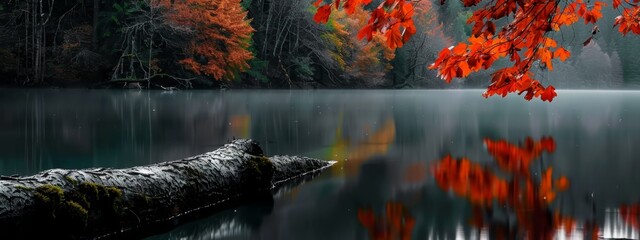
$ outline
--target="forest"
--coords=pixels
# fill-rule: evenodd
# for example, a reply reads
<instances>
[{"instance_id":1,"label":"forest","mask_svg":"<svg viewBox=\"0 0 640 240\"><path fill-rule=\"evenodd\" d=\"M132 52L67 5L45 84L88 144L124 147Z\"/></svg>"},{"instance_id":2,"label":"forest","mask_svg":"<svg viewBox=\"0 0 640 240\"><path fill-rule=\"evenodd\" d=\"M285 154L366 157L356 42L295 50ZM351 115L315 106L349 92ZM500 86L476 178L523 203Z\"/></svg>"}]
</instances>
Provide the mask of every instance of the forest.
<instances>
[{"instance_id":1,"label":"forest","mask_svg":"<svg viewBox=\"0 0 640 240\"><path fill-rule=\"evenodd\" d=\"M360 31L367 27L372 11L394 1L345 1L342 8L326 12L328 6L341 5L340 1L257 0L121 0L10 0L0 4L0 85L39 87L156 88L172 89L203 88L485 88L496 70L505 69L511 64L508 59L498 59L482 71L474 73L454 74L443 81L438 78L444 70L428 69L438 59L440 51L477 35L480 30L472 22L475 15L487 7L475 6L475 1L441 1L422 0L411 3L413 32L397 45L389 44L387 33L371 33L363 40ZM610 7L599 8L599 18L543 35L560 44L570 57L564 61L554 58L527 66L541 84L564 88L626 88L640 85L640 70L636 66L640 42L634 34L620 34L615 22L621 10ZM499 27L508 23L509 19L502 18L494 20ZM586 4L587 8L594 8L594 4Z\"/></svg>"}]
</instances>

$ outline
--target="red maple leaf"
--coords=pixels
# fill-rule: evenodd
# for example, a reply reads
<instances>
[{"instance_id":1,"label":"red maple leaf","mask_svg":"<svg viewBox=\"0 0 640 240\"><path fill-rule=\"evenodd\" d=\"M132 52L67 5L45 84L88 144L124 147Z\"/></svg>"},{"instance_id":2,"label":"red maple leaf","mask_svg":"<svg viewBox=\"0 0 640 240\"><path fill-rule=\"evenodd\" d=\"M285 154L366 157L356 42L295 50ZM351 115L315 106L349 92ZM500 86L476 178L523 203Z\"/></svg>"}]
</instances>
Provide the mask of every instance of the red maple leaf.
<instances>
[{"instance_id":1,"label":"red maple leaf","mask_svg":"<svg viewBox=\"0 0 640 240\"><path fill-rule=\"evenodd\" d=\"M315 21L319 23L327 23L330 15L331 13L331 5L325 5L318 8L316 13L313 18L314 20Z\"/></svg>"}]
</instances>

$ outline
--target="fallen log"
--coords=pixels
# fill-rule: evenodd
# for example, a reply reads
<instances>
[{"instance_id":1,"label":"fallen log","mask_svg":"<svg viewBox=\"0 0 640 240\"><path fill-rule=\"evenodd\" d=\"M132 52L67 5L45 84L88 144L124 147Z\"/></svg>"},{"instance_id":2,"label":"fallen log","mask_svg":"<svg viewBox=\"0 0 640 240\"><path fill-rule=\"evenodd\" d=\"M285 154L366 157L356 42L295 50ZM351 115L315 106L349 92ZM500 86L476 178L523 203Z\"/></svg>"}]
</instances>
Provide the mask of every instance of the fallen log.
<instances>
[{"instance_id":1,"label":"fallen log","mask_svg":"<svg viewBox=\"0 0 640 240\"><path fill-rule=\"evenodd\" d=\"M0 235L23 238L42 237L89 238L141 228L172 219L202 209L209 208L229 200L271 189L275 184L332 166L333 162L294 156L281 156L265 157L262 150L254 140L238 139L212 152L180 160L124 169L112 169L104 168L77 170L51 169L32 176L22 177L0 177Z\"/></svg>"}]
</instances>

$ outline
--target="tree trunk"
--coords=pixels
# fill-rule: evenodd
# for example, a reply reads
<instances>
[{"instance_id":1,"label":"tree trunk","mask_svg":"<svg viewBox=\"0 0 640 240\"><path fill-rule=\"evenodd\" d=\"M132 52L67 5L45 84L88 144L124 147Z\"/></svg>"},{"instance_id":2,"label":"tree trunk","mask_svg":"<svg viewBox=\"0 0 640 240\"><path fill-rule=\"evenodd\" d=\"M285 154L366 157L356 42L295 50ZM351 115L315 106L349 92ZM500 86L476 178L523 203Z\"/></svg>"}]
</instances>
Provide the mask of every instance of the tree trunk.
<instances>
[{"instance_id":1,"label":"tree trunk","mask_svg":"<svg viewBox=\"0 0 640 240\"><path fill-rule=\"evenodd\" d=\"M326 168L335 163L305 157L287 156L265 157L261 149L255 141L239 139L232 142L212 152L180 160L124 169L109 169L105 168L77 170L51 169L29 177L0 177L0 226L3 236L24 238L37 237L48 237L83 238L144 228L164 222L195 211L213 207L230 200L271 189L274 185L299 176Z\"/></svg>"},{"instance_id":2,"label":"tree trunk","mask_svg":"<svg viewBox=\"0 0 640 240\"><path fill-rule=\"evenodd\" d=\"M92 50L97 52L98 46L98 33L99 35L98 28L98 24L100 8L100 0L94 0L93 3L93 18L92 23L93 21L92 38Z\"/></svg>"}]
</instances>

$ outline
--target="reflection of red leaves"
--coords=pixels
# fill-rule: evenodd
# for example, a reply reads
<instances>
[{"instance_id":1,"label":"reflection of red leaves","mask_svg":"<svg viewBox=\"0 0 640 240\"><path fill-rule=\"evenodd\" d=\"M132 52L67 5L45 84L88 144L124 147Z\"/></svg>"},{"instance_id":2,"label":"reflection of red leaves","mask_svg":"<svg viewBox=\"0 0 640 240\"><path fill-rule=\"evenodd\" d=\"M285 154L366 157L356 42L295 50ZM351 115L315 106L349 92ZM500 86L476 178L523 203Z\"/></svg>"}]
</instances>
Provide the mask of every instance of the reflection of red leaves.
<instances>
[{"instance_id":1,"label":"reflection of red leaves","mask_svg":"<svg viewBox=\"0 0 640 240\"><path fill-rule=\"evenodd\" d=\"M325 5L318 8L316 13L313 18L314 20L315 21L319 23L327 23L330 15L331 13L331 5Z\"/></svg>"},{"instance_id":2,"label":"reflection of red leaves","mask_svg":"<svg viewBox=\"0 0 640 240\"><path fill-rule=\"evenodd\" d=\"M619 207L620 214L623 220L623 221L637 229L640 229L640 204L636 205L623 205Z\"/></svg>"},{"instance_id":3,"label":"reflection of red leaves","mask_svg":"<svg viewBox=\"0 0 640 240\"><path fill-rule=\"evenodd\" d=\"M558 179L557 179L555 184L558 191L566 191L569 187L569 180L565 177L563 176Z\"/></svg>"},{"instance_id":4,"label":"reflection of red leaves","mask_svg":"<svg viewBox=\"0 0 640 240\"><path fill-rule=\"evenodd\" d=\"M571 231L576 228L576 221L573 219L568 217L564 217L557 213L555 214L554 215L554 222L558 224L556 225L564 229L566 237L570 238Z\"/></svg>"},{"instance_id":5,"label":"reflection of red leaves","mask_svg":"<svg viewBox=\"0 0 640 240\"><path fill-rule=\"evenodd\" d=\"M359 221L365 228L370 229L374 229L375 227L376 222L376 218L372 210L368 209L364 210L360 209L358 211L358 219Z\"/></svg>"},{"instance_id":6,"label":"reflection of red leaves","mask_svg":"<svg viewBox=\"0 0 640 240\"><path fill-rule=\"evenodd\" d=\"M404 172L403 177L404 182L407 183L419 183L424 181L424 180L427 176L427 168L424 162L417 162L419 163L412 164L408 166Z\"/></svg>"},{"instance_id":7,"label":"reflection of red leaves","mask_svg":"<svg viewBox=\"0 0 640 240\"><path fill-rule=\"evenodd\" d=\"M484 226L485 222L482 213L485 211L490 212L495 200L513 210L517 218L518 225L525 230L528 239L552 239L558 228L572 229L575 224L573 218L565 217L557 213L551 218L551 211L549 205L557 196L557 192L566 190L569 186L569 180L565 177L559 177L554 181L552 167L548 168L543 172L539 181L531 174L530 166L534 160L539 158L543 152L553 153L556 147L554 139L546 136L538 141L527 138L523 145L515 145L503 140L497 141L484 139L488 151L496 160L499 168L511 175L510 180L503 180L488 167L474 163L466 158L456 160L448 156L437 162L433 169L433 175L439 187L447 191L451 190L459 196L466 198L473 204L472 225L478 227L487 227L496 232L494 236L512 236L510 228L502 226Z\"/></svg>"},{"instance_id":8,"label":"reflection of red leaves","mask_svg":"<svg viewBox=\"0 0 640 240\"><path fill-rule=\"evenodd\" d=\"M358 220L368 231L371 239L380 240L385 240L398 239L407 240L411 239L412 232L415 225L415 219L411 216L406 208L402 203L388 202L385 209L385 216L376 217L372 209L358 209Z\"/></svg>"},{"instance_id":9,"label":"reflection of red leaves","mask_svg":"<svg viewBox=\"0 0 640 240\"><path fill-rule=\"evenodd\" d=\"M440 188L447 190L451 190L458 195L467 198L472 202L481 205L491 205L494 198L502 201L506 200L508 190L506 181L495 176L487 169L478 164L473 163L465 158L458 160L454 159L449 155L438 162L435 167L433 173L436 180Z\"/></svg>"},{"instance_id":10,"label":"reflection of red leaves","mask_svg":"<svg viewBox=\"0 0 640 240\"><path fill-rule=\"evenodd\" d=\"M555 198L556 194L553 188L552 168L550 166L543 174L540 181L540 186L538 190L539 196L541 198L545 201L550 203L551 202L556 199Z\"/></svg>"},{"instance_id":11,"label":"reflection of red leaves","mask_svg":"<svg viewBox=\"0 0 640 240\"><path fill-rule=\"evenodd\" d=\"M510 172L516 172L521 174L528 173L532 161L540 157L541 154L545 151L551 153L555 151L555 142L552 138L544 137L539 141L535 141L531 138L527 138L523 146L518 146L510 143L504 140L496 141L489 139L484 139L484 143L490 155L494 157L501 169Z\"/></svg>"}]
</instances>

